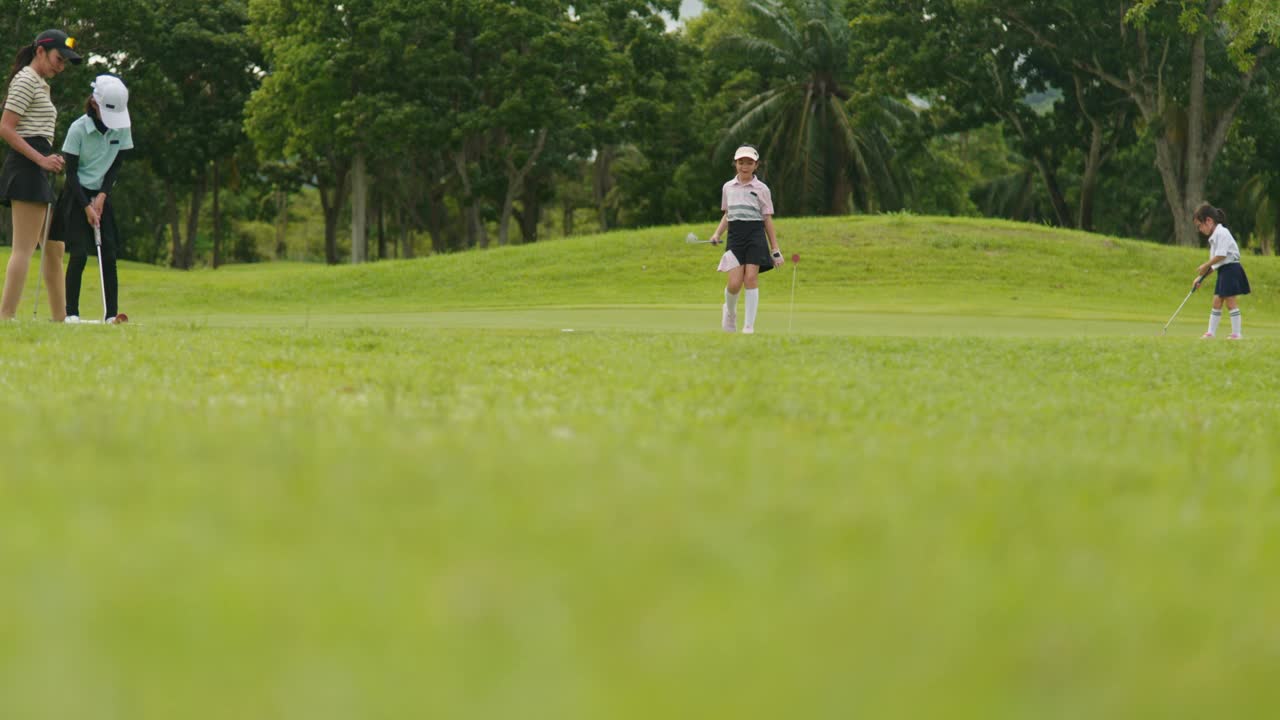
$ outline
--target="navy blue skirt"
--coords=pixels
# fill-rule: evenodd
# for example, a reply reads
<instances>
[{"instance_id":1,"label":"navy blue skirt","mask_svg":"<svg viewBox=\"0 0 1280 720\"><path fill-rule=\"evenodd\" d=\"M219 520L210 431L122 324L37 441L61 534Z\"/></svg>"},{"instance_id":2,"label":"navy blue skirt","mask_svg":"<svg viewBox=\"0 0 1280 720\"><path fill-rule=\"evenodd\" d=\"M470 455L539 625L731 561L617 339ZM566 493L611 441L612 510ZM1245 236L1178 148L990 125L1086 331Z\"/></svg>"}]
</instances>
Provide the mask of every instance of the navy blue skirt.
<instances>
[{"instance_id":1,"label":"navy blue skirt","mask_svg":"<svg viewBox=\"0 0 1280 720\"><path fill-rule=\"evenodd\" d=\"M727 249L733 252L738 261L742 265L753 264L759 266L759 272L763 273L773 269L773 263L770 255L768 242L763 221L729 221Z\"/></svg>"},{"instance_id":2,"label":"navy blue skirt","mask_svg":"<svg viewBox=\"0 0 1280 720\"><path fill-rule=\"evenodd\" d=\"M1242 265L1238 262L1225 264L1218 268L1214 294L1220 297L1231 297L1250 294L1250 287L1248 279Z\"/></svg>"},{"instance_id":3,"label":"navy blue skirt","mask_svg":"<svg viewBox=\"0 0 1280 720\"><path fill-rule=\"evenodd\" d=\"M53 186L48 173L25 156L13 149L9 149L0 168L0 204L8 206L15 200L42 204L53 203L55 199ZM46 156L52 154L53 150L50 142L47 138L40 136L24 138L36 151Z\"/></svg>"},{"instance_id":4,"label":"navy blue skirt","mask_svg":"<svg viewBox=\"0 0 1280 720\"><path fill-rule=\"evenodd\" d=\"M81 255L94 256L97 251L93 230L87 219L85 212L74 192L65 184L55 205L50 229L49 240L64 241L66 254L73 256ZM100 225L104 257L118 257L118 232L115 216L112 195L109 194L104 204ZM90 198L96 196L98 191L94 189L85 189L86 196Z\"/></svg>"}]
</instances>

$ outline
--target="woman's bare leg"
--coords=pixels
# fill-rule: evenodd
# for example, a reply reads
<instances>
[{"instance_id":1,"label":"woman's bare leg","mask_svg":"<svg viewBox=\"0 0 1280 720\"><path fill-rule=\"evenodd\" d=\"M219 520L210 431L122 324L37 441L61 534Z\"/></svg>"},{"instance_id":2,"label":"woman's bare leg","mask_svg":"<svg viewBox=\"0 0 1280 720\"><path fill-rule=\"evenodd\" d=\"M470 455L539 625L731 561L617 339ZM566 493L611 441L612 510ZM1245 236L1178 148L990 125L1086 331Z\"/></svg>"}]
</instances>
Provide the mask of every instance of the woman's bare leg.
<instances>
[{"instance_id":1,"label":"woman's bare leg","mask_svg":"<svg viewBox=\"0 0 1280 720\"><path fill-rule=\"evenodd\" d=\"M13 249L6 268L3 292L0 296L0 320L12 319L16 316L29 271L30 261L41 236L48 206L43 203L34 203L16 200L11 203L13 231Z\"/></svg>"}]
</instances>

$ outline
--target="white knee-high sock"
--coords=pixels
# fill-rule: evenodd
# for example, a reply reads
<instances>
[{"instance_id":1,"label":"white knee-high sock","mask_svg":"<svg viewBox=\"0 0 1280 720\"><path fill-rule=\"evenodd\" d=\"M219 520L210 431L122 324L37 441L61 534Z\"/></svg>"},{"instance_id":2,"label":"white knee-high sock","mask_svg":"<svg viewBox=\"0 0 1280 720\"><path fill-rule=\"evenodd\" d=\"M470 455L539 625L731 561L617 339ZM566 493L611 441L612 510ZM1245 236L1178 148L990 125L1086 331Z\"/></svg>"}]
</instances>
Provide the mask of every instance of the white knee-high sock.
<instances>
[{"instance_id":1,"label":"white knee-high sock","mask_svg":"<svg viewBox=\"0 0 1280 720\"><path fill-rule=\"evenodd\" d=\"M746 314L744 326L754 327L758 310L759 298L759 288L754 289L748 289L745 291L746 299Z\"/></svg>"},{"instance_id":2,"label":"white knee-high sock","mask_svg":"<svg viewBox=\"0 0 1280 720\"><path fill-rule=\"evenodd\" d=\"M730 293L726 287L725 294L725 305L731 315L736 315L738 297L738 293Z\"/></svg>"},{"instance_id":3,"label":"white knee-high sock","mask_svg":"<svg viewBox=\"0 0 1280 720\"><path fill-rule=\"evenodd\" d=\"M1229 312L1232 329L1232 333L1238 335L1242 334L1242 318L1240 309L1237 308Z\"/></svg>"},{"instance_id":4,"label":"white knee-high sock","mask_svg":"<svg viewBox=\"0 0 1280 720\"><path fill-rule=\"evenodd\" d=\"M1222 313L1220 309L1211 310L1211 312L1208 329L1208 334L1216 334L1221 319Z\"/></svg>"}]
</instances>

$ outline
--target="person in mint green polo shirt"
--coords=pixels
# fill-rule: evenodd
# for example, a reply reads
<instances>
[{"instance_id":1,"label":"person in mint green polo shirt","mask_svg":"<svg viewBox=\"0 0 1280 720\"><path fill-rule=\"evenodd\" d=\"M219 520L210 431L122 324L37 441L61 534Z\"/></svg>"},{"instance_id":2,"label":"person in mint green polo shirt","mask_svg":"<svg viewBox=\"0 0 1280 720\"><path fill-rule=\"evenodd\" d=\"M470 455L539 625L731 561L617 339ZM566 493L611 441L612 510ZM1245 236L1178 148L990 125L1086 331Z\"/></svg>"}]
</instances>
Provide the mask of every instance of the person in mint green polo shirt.
<instances>
[{"instance_id":1,"label":"person in mint green polo shirt","mask_svg":"<svg viewBox=\"0 0 1280 720\"><path fill-rule=\"evenodd\" d=\"M104 322L115 322L118 312L118 281L116 263L120 242L112 199L112 191L126 153L134 147L128 110L128 89L118 75L101 74L92 82L92 94L86 103L86 113L70 126L62 147L66 165L67 179L55 209L51 238L64 241L69 261L66 273L66 322L74 323L80 320L79 301L82 275L89 256L97 253L94 235L94 227L100 228L103 284L105 296Z\"/></svg>"}]
</instances>

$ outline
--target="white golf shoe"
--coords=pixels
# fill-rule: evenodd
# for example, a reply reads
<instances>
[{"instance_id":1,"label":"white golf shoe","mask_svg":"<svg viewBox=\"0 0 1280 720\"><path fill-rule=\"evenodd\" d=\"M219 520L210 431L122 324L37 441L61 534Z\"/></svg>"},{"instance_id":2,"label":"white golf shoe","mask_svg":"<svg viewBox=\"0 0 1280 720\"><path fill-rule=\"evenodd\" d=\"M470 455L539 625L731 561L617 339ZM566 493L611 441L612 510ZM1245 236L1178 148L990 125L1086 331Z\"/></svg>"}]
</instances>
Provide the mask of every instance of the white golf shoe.
<instances>
[{"instance_id":1,"label":"white golf shoe","mask_svg":"<svg viewBox=\"0 0 1280 720\"><path fill-rule=\"evenodd\" d=\"M81 321L80 317L75 315L69 315L64 319L64 323L71 324L79 324Z\"/></svg>"},{"instance_id":2,"label":"white golf shoe","mask_svg":"<svg viewBox=\"0 0 1280 720\"><path fill-rule=\"evenodd\" d=\"M742 330L742 334L754 334L754 326L744 326Z\"/></svg>"},{"instance_id":3,"label":"white golf shoe","mask_svg":"<svg viewBox=\"0 0 1280 720\"><path fill-rule=\"evenodd\" d=\"M731 333L736 331L736 313L730 311L727 304L722 304L722 328L727 332Z\"/></svg>"}]
</instances>

